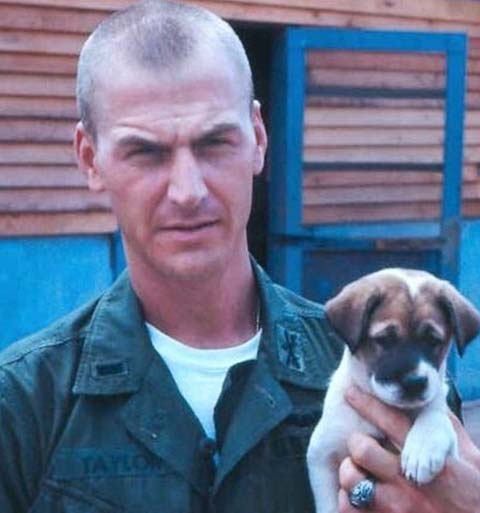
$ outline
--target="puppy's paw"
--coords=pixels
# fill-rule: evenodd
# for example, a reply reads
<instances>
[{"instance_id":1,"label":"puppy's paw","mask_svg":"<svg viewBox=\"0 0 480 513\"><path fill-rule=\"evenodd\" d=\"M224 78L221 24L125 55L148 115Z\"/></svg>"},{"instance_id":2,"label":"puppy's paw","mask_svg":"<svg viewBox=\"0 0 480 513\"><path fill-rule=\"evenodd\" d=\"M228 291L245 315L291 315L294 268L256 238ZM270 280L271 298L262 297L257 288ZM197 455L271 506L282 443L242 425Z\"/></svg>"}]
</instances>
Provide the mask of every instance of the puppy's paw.
<instances>
[{"instance_id":1,"label":"puppy's paw","mask_svg":"<svg viewBox=\"0 0 480 513\"><path fill-rule=\"evenodd\" d=\"M421 485L431 482L442 470L448 457L451 456L457 457L457 437L452 425L447 417L445 422L434 426L430 429L425 429L425 426L417 426L415 423L407 436L401 456L401 465L403 473L407 479L419 485Z\"/></svg>"}]
</instances>

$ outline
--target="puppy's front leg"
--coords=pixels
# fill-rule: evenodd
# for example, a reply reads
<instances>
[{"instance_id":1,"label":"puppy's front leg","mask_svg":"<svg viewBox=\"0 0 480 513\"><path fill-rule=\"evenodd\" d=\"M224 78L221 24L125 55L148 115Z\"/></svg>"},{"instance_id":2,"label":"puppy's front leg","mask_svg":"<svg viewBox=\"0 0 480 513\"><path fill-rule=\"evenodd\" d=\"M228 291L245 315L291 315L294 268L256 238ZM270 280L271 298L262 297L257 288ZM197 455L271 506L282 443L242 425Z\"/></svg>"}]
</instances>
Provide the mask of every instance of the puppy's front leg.
<instances>
[{"instance_id":1,"label":"puppy's front leg","mask_svg":"<svg viewBox=\"0 0 480 513\"><path fill-rule=\"evenodd\" d=\"M439 409L438 404L428 406L420 412L407 436L401 456L402 471L408 479L418 484L425 484L433 480L435 476L441 472L448 457L458 458L458 442L456 433L447 413L447 408L443 404Z\"/></svg>"},{"instance_id":2,"label":"puppy's front leg","mask_svg":"<svg viewBox=\"0 0 480 513\"><path fill-rule=\"evenodd\" d=\"M314 498L316 513L338 513L338 497L339 483L338 472L339 464L342 458L341 452L347 453L346 445L343 440L336 439L335 435L334 426L329 427L325 421L320 421L313 433L310 442L307 452L307 463L310 483Z\"/></svg>"}]
</instances>

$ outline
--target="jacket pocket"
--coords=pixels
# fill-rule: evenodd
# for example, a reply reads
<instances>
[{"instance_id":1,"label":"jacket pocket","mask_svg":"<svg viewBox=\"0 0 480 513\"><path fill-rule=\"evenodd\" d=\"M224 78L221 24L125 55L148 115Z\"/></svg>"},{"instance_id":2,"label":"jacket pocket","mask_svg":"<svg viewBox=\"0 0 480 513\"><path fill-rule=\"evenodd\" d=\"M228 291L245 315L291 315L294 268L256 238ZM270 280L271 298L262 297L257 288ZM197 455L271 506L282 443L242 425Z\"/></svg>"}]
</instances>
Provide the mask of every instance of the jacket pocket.
<instances>
[{"instance_id":1,"label":"jacket pocket","mask_svg":"<svg viewBox=\"0 0 480 513\"><path fill-rule=\"evenodd\" d=\"M120 513L124 511L123 508L104 499L96 496L81 488L70 483L59 482L51 480L45 480L41 487L40 492L29 513Z\"/></svg>"}]
</instances>

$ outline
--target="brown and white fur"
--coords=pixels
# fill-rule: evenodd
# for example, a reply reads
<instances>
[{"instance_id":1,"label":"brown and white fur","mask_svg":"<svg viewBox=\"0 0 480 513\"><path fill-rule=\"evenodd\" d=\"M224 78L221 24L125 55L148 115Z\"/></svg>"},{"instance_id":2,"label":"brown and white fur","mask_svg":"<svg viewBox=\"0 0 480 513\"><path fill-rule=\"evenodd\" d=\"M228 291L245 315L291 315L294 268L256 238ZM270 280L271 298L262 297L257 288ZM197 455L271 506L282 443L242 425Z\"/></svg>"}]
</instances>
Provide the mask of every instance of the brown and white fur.
<instances>
[{"instance_id":1,"label":"brown and white fur","mask_svg":"<svg viewBox=\"0 0 480 513\"><path fill-rule=\"evenodd\" d=\"M418 484L428 483L441 471L448 457L458 457L457 438L447 413L445 374L447 354L451 339L455 337L460 354L480 329L480 313L454 287L426 272L391 268L368 275L348 285L335 297L326 303L326 315L331 325L347 344L340 365L333 375L325 398L322 418L313 432L307 452L307 465L317 513L338 513L338 466L347 455L347 441L353 432L360 431L382 439L382 433L357 414L345 401L344 394L349 386L355 385L388 404L406 411L413 421L401 453L401 467L406 478Z\"/></svg>"}]
</instances>

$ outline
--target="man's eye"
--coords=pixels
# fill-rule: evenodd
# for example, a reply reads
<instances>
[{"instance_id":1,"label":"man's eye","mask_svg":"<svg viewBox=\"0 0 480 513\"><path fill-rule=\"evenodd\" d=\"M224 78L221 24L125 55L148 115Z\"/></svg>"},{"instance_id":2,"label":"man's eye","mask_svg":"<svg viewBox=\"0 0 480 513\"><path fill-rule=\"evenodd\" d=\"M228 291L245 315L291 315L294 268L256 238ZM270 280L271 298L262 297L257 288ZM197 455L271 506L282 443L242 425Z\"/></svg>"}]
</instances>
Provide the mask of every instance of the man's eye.
<instances>
[{"instance_id":1,"label":"man's eye","mask_svg":"<svg viewBox=\"0 0 480 513\"><path fill-rule=\"evenodd\" d=\"M166 152L153 146L145 145L144 146L140 146L133 148L127 152L127 158L133 158L137 157L144 158L154 158L158 160L162 160L166 158Z\"/></svg>"},{"instance_id":2,"label":"man's eye","mask_svg":"<svg viewBox=\"0 0 480 513\"><path fill-rule=\"evenodd\" d=\"M230 142L227 138L217 137L213 137L200 141L198 144L199 149L206 149L204 150L220 148L227 146L231 143Z\"/></svg>"}]
</instances>

